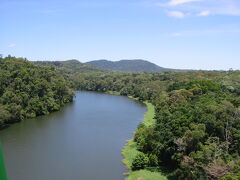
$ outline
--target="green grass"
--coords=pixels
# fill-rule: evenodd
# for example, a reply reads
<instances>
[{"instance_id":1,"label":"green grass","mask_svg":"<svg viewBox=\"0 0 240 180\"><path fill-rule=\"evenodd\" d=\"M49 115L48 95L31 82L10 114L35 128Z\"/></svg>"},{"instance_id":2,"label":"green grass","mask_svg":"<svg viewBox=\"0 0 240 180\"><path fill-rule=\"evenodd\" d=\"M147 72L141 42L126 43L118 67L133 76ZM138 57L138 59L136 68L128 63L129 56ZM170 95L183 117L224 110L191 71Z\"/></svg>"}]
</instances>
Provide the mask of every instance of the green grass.
<instances>
[{"instance_id":1,"label":"green grass","mask_svg":"<svg viewBox=\"0 0 240 180\"><path fill-rule=\"evenodd\" d=\"M146 170L139 170L141 171L136 171L130 172L128 179L129 180L167 180L167 177L158 172L153 172Z\"/></svg>"},{"instance_id":2,"label":"green grass","mask_svg":"<svg viewBox=\"0 0 240 180\"><path fill-rule=\"evenodd\" d=\"M139 99L132 96L129 96L127 97L138 101Z\"/></svg>"},{"instance_id":3,"label":"green grass","mask_svg":"<svg viewBox=\"0 0 240 180\"><path fill-rule=\"evenodd\" d=\"M144 119L143 124L147 126L150 126L154 124L155 122L154 118L155 114L155 110L154 105L148 102L143 102L145 103L147 107L147 111L144 116Z\"/></svg>"},{"instance_id":4,"label":"green grass","mask_svg":"<svg viewBox=\"0 0 240 180\"><path fill-rule=\"evenodd\" d=\"M138 153L140 153L137 149L136 143L132 139L128 141L127 142L123 150L122 149L122 154L124 158L122 162L124 163L126 167L130 170L130 172L126 173L127 177L126 179L129 180L165 180L168 178L159 172L152 172L148 170L131 171L131 166L133 160ZM145 102L143 103L145 103L147 107L147 111L144 116L144 119L142 123L146 125L146 126L150 126L154 124L155 123L154 116L155 112L154 107L151 103Z\"/></svg>"},{"instance_id":5,"label":"green grass","mask_svg":"<svg viewBox=\"0 0 240 180\"><path fill-rule=\"evenodd\" d=\"M124 159L122 161L128 169L131 169L131 165L133 160L138 153L140 153L136 148L136 144L133 140L132 138L131 140L127 141L127 143L123 150L122 149L122 154L124 157Z\"/></svg>"},{"instance_id":6,"label":"green grass","mask_svg":"<svg viewBox=\"0 0 240 180\"><path fill-rule=\"evenodd\" d=\"M104 93L107 93L105 94L116 95L120 95L120 92L114 91L108 91Z\"/></svg>"}]
</instances>

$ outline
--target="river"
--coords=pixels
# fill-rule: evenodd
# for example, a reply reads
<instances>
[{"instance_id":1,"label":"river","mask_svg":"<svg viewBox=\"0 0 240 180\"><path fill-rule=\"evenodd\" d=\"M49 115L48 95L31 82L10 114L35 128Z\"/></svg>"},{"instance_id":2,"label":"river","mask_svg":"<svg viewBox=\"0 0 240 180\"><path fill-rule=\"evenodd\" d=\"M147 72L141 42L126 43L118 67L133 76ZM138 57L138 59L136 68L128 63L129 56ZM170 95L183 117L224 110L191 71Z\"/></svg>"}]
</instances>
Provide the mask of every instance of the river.
<instances>
[{"instance_id":1,"label":"river","mask_svg":"<svg viewBox=\"0 0 240 180\"><path fill-rule=\"evenodd\" d=\"M77 92L73 103L68 104L60 111L52 113L48 115L26 120L20 123L14 124L9 128L0 131L0 141L2 142L6 167L8 174L9 180L124 180L123 173L127 171L121 161L122 160L121 151L127 139L132 138L133 132L137 126L143 119L146 108L143 104L126 97L118 96L89 92Z\"/></svg>"}]
</instances>

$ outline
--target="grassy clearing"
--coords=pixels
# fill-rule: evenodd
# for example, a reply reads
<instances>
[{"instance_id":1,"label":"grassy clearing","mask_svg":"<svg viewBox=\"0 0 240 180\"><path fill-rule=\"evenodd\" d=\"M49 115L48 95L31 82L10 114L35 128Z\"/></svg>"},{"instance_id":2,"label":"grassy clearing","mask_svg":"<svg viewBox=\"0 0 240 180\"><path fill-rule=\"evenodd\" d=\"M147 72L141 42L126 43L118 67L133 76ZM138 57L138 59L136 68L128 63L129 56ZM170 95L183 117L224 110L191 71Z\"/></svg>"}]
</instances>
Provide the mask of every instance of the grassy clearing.
<instances>
[{"instance_id":1,"label":"grassy clearing","mask_svg":"<svg viewBox=\"0 0 240 180\"><path fill-rule=\"evenodd\" d=\"M131 140L127 141L127 143L123 150L122 149L122 154L124 157L124 159L122 161L129 170L131 169L131 165L134 158L139 152L136 148L136 144L133 140L132 138Z\"/></svg>"},{"instance_id":2,"label":"grassy clearing","mask_svg":"<svg viewBox=\"0 0 240 180\"><path fill-rule=\"evenodd\" d=\"M155 110L153 105L152 104L148 102L143 102L145 103L147 107L147 111L144 116L144 119L143 124L147 126L153 125L155 122L154 118L155 114Z\"/></svg>"},{"instance_id":3,"label":"grassy clearing","mask_svg":"<svg viewBox=\"0 0 240 180\"><path fill-rule=\"evenodd\" d=\"M142 170L138 171L134 171L130 173L128 178L126 179L129 180L167 180L166 176L162 175L160 174L162 173L157 172L153 172L146 170Z\"/></svg>"},{"instance_id":4,"label":"grassy clearing","mask_svg":"<svg viewBox=\"0 0 240 180\"><path fill-rule=\"evenodd\" d=\"M127 97L138 101L139 99L132 96L129 96Z\"/></svg>"},{"instance_id":5,"label":"grassy clearing","mask_svg":"<svg viewBox=\"0 0 240 180\"><path fill-rule=\"evenodd\" d=\"M166 180L167 178L159 172L152 172L148 170L141 170L137 171L131 171L125 175L129 176L125 179L130 180ZM126 145L122 151L122 154L124 157L123 161L122 161L129 170L131 169L131 165L134 158L139 152L136 147L136 143L132 139L128 141ZM145 121L141 122L147 126L150 126L154 124L155 122L154 118L155 110L154 112L154 107L151 103L145 102L145 103L147 107L147 111L144 116L144 120Z\"/></svg>"},{"instance_id":6,"label":"grassy clearing","mask_svg":"<svg viewBox=\"0 0 240 180\"><path fill-rule=\"evenodd\" d=\"M120 92L114 91L108 91L104 93L107 93L105 94L116 95L120 95Z\"/></svg>"}]
</instances>

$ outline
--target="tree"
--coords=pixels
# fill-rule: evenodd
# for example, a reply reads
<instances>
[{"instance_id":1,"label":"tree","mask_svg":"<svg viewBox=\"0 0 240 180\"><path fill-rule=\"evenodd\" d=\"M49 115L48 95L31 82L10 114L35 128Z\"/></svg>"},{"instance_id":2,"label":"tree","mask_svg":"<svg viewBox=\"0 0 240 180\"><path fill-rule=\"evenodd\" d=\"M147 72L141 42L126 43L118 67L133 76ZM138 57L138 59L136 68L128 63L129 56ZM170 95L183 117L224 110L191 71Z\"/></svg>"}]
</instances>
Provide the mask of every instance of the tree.
<instances>
[{"instance_id":1,"label":"tree","mask_svg":"<svg viewBox=\"0 0 240 180\"><path fill-rule=\"evenodd\" d=\"M46 114L53 111L59 110L61 106L68 102L71 102L73 98L73 92L70 88L70 83L68 83L64 76L58 72L54 69L50 67L37 66L30 62L25 59L8 56L4 58L0 63L0 128L6 124L20 121L24 119Z\"/></svg>"}]
</instances>

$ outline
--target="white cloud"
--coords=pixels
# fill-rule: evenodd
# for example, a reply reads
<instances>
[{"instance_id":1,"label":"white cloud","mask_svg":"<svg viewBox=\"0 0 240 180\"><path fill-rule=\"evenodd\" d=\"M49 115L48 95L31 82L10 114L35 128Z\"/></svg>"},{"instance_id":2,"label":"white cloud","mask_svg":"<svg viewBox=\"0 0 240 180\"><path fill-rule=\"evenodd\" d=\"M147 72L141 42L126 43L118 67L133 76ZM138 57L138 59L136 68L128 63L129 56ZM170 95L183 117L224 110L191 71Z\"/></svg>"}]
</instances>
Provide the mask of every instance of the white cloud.
<instances>
[{"instance_id":1,"label":"white cloud","mask_svg":"<svg viewBox=\"0 0 240 180\"><path fill-rule=\"evenodd\" d=\"M180 11L167 11L167 15L171 17L178 18L183 18L187 15L186 14Z\"/></svg>"},{"instance_id":2,"label":"white cloud","mask_svg":"<svg viewBox=\"0 0 240 180\"><path fill-rule=\"evenodd\" d=\"M185 16L184 17L187 15L192 16L204 16L215 15L236 16L240 16L240 0L168 0L167 2L163 3L155 3L155 6L160 6L158 7L166 8L170 11L175 12L182 12L183 14L182 15L178 14L182 19L184 13ZM171 12L170 15L171 17Z\"/></svg>"},{"instance_id":3,"label":"white cloud","mask_svg":"<svg viewBox=\"0 0 240 180\"><path fill-rule=\"evenodd\" d=\"M15 43L12 43L8 45L9 48L13 48L17 46L16 45Z\"/></svg>"},{"instance_id":4,"label":"white cloud","mask_svg":"<svg viewBox=\"0 0 240 180\"><path fill-rule=\"evenodd\" d=\"M201 11L201 12L196 15L198 16L209 16L210 15L210 11L206 10L205 11Z\"/></svg>"},{"instance_id":5,"label":"white cloud","mask_svg":"<svg viewBox=\"0 0 240 180\"><path fill-rule=\"evenodd\" d=\"M229 1L229 3L226 3L226 1L223 5L222 3L222 6L217 6L216 4L216 8L214 8L215 15L216 14L225 15L240 16L240 1L235 3L233 1Z\"/></svg>"},{"instance_id":6,"label":"white cloud","mask_svg":"<svg viewBox=\"0 0 240 180\"><path fill-rule=\"evenodd\" d=\"M175 6L179 5L193 2L201 1L203 0L172 0L166 4L170 5L168 6Z\"/></svg>"}]
</instances>

